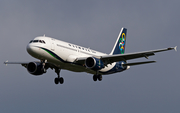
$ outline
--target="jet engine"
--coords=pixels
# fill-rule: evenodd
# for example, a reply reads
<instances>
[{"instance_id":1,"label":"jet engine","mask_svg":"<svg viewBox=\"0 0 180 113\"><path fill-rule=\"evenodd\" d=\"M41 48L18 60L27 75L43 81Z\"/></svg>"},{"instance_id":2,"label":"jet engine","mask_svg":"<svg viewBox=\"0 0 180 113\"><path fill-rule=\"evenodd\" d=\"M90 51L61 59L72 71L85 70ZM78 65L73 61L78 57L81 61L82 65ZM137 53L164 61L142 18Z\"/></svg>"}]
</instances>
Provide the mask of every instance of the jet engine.
<instances>
[{"instance_id":1,"label":"jet engine","mask_svg":"<svg viewBox=\"0 0 180 113\"><path fill-rule=\"evenodd\" d=\"M31 62L27 65L27 69L30 74L35 75L41 75L46 72L44 70L46 69L43 69L43 67L42 63L38 62Z\"/></svg>"},{"instance_id":2,"label":"jet engine","mask_svg":"<svg viewBox=\"0 0 180 113\"><path fill-rule=\"evenodd\" d=\"M86 67L92 69L92 70L96 70L96 71L101 69L104 68L104 64L100 59L93 57L88 57L85 61L85 63Z\"/></svg>"}]
</instances>

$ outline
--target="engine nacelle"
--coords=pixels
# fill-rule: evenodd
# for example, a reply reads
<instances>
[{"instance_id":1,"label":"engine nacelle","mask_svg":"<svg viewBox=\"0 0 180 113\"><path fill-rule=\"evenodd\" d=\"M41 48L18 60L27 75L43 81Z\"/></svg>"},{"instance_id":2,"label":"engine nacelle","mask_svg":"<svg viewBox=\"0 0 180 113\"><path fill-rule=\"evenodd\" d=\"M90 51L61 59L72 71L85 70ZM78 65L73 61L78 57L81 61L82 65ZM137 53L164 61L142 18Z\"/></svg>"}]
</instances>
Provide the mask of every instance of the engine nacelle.
<instances>
[{"instance_id":1,"label":"engine nacelle","mask_svg":"<svg viewBox=\"0 0 180 113\"><path fill-rule=\"evenodd\" d=\"M37 75L41 75L45 72L44 71L42 63L38 62L31 62L27 65L27 69L30 74Z\"/></svg>"},{"instance_id":2,"label":"engine nacelle","mask_svg":"<svg viewBox=\"0 0 180 113\"><path fill-rule=\"evenodd\" d=\"M103 68L104 68L104 64L100 59L93 57L88 57L85 61L85 63L86 67L94 70L99 70Z\"/></svg>"}]
</instances>

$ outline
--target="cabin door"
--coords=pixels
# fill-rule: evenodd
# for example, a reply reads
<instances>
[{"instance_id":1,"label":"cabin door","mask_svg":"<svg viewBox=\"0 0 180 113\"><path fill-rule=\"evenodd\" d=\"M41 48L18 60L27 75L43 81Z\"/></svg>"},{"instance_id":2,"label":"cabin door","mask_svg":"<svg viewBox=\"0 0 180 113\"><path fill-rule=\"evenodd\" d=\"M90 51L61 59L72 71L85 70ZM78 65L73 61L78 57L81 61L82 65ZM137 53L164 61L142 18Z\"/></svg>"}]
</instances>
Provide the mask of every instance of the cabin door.
<instances>
[{"instance_id":1,"label":"cabin door","mask_svg":"<svg viewBox=\"0 0 180 113\"><path fill-rule=\"evenodd\" d=\"M54 51L55 49L55 40L54 39L50 39L51 45L51 50Z\"/></svg>"}]
</instances>

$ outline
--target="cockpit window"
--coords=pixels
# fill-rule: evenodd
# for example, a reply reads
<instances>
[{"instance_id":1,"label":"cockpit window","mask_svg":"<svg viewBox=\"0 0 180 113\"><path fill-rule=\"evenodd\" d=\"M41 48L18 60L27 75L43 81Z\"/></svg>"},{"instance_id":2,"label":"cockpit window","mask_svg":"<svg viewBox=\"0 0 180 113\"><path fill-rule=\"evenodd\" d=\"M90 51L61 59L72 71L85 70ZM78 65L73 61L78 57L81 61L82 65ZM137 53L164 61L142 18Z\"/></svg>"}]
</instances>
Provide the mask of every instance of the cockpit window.
<instances>
[{"instance_id":1,"label":"cockpit window","mask_svg":"<svg viewBox=\"0 0 180 113\"><path fill-rule=\"evenodd\" d=\"M43 40L42 41L45 45L45 41Z\"/></svg>"},{"instance_id":2,"label":"cockpit window","mask_svg":"<svg viewBox=\"0 0 180 113\"><path fill-rule=\"evenodd\" d=\"M34 43L39 42L38 40L35 40L33 41Z\"/></svg>"},{"instance_id":3,"label":"cockpit window","mask_svg":"<svg viewBox=\"0 0 180 113\"><path fill-rule=\"evenodd\" d=\"M32 40L28 43L44 43L45 45L45 41L43 40Z\"/></svg>"}]
</instances>

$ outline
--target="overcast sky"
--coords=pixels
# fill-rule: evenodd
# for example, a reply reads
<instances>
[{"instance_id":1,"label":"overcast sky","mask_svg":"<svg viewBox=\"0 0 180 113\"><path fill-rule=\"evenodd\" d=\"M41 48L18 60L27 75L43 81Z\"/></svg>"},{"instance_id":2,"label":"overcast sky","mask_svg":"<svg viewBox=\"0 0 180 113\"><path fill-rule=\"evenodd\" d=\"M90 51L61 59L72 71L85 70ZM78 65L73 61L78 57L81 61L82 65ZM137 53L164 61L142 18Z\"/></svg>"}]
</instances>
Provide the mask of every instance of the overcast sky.
<instances>
[{"instance_id":1,"label":"overcast sky","mask_svg":"<svg viewBox=\"0 0 180 113\"><path fill-rule=\"evenodd\" d=\"M65 80L64 85L54 85L54 79L57 75L50 68L46 74L37 77L29 74L25 68L20 65L10 65L6 66L2 63L7 60L12 61L34 61L35 59L28 55L26 51L26 46L28 42L37 36L44 35L83 46L109 54L112 49L121 28L126 26L127 30L126 53L165 48L168 47L180 46L180 13L179 0L131 0L70 0L0 0L0 54L0 113L25 113L29 112L36 113L51 113L55 112L68 113L152 113L180 113L180 106L180 52L170 51L159 53L149 58L149 60L156 60L158 63L131 67L129 70L120 73L104 76L102 82L93 82L91 74L83 73L78 73L62 70L61 75ZM132 60L127 62L144 61L148 61L143 57L142 59Z\"/></svg>"}]
</instances>

